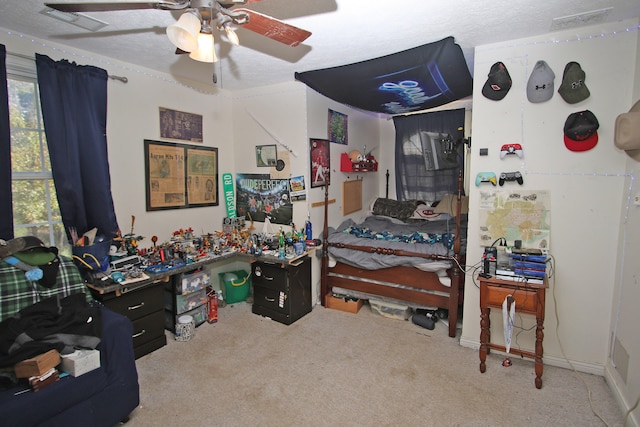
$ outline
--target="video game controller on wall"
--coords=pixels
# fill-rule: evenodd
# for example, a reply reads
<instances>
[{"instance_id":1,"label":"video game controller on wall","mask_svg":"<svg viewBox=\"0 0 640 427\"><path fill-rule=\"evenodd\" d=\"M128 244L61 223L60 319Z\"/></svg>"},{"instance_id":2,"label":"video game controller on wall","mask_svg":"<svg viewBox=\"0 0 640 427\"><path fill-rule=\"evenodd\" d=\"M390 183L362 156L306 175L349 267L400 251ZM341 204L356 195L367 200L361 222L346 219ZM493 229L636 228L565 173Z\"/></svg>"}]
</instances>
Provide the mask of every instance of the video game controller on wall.
<instances>
[{"instance_id":1,"label":"video game controller on wall","mask_svg":"<svg viewBox=\"0 0 640 427\"><path fill-rule=\"evenodd\" d=\"M512 144L504 144L501 149L500 156L501 159L504 159L505 156L514 154L521 158L523 157L523 150L521 144L514 143Z\"/></svg>"},{"instance_id":2,"label":"video game controller on wall","mask_svg":"<svg viewBox=\"0 0 640 427\"><path fill-rule=\"evenodd\" d=\"M502 186L507 181L516 181L521 185L523 185L523 178L520 172L518 171L514 171L516 172L505 172L501 173L499 181L499 185Z\"/></svg>"},{"instance_id":3,"label":"video game controller on wall","mask_svg":"<svg viewBox=\"0 0 640 427\"><path fill-rule=\"evenodd\" d=\"M496 176L494 172L479 172L476 177L476 183L475 181L476 186L480 186L479 185L484 182L488 182L492 184L494 186L498 185L497 184Z\"/></svg>"}]
</instances>

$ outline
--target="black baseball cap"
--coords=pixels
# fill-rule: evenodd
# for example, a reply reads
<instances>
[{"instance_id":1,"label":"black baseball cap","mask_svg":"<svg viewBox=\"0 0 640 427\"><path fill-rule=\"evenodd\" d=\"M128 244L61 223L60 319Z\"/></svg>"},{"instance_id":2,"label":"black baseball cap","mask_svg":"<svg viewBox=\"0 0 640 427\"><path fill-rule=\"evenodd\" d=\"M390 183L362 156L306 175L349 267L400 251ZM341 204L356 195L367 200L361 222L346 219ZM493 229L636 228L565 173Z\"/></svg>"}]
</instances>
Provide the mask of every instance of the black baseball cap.
<instances>
[{"instance_id":1,"label":"black baseball cap","mask_svg":"<svg viewBox=\"0 0 640 427\"><path fill-rule=\"evenodd\" d=\"M570 114L567 119L564 126L564 139L565 145L569 150L578 152L592 149L598 143L598 136L597 131L599 127L599 123L595 115L589 110L585 110Z\"/></svg>"},{"instance_id":2,"label":"black baseball cap","mask_svg":"<svg viewBox=\"0 0 640 427\"><path fill-rule=\"evenodd\" d=\"M512 80L506 67L502 62L497 62L492 65L486 81L482 89L482 94L487 98L493 100L502 100L508 93L512 85Z\"/></svg>"}]
</instances>

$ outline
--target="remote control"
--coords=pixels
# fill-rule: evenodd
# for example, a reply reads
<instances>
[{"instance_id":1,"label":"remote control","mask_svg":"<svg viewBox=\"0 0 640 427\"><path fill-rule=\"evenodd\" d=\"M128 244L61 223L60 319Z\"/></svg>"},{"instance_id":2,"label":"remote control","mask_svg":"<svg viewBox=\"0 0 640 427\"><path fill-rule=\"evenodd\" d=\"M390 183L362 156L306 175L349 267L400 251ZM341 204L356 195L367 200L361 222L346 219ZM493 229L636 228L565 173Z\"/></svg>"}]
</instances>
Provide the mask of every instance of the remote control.
<instances>
[{"instance_id":1,"label":"remote control","mask_svg":"<svg viewBox=\"0 0 640 427\"><path fill-rule=\"evenodd\" d=\"M503 186L506 181L516 181L521 185L523 185L523 179L521 173L518 171L514 172L505 172L501 173L499 181L499 186Z\"/></svg>"},{"instance_id":2,"label":"remote control","mask_svg":"<svg viewBox=\"0 0 640 427\"><path fill-rule=\"evenodd\" d=\"M496 186L497 182L496 180L496 176L494 172L479 172L477 175L475 183L477 187L478 186L482 183L486 182L490 182L493 186Z\"/></svg>"},{"instance_id":3,"label":"remote control","mask_svg":"<svg viewBox=\"0 0 640 427\"><path fill-rule=\"evenodd\" d=\"M516 155L520 158L524 157L523 156L523 150L521 144L504 144L501 149L500 156L501 160L502 159L508 155Z\"/></svg>"}]
</instances>

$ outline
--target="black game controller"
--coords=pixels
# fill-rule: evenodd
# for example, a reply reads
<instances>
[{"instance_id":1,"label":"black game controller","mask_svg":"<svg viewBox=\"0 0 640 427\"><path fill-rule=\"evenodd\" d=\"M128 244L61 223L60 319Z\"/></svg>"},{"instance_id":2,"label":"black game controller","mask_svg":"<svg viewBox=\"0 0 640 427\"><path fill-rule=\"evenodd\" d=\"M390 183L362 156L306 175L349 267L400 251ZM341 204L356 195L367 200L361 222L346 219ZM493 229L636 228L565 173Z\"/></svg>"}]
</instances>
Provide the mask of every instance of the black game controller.
<instances>
[{"instance_id":1,"label":"black game controller","mask_svg":"<svg viewBox=\"0 0 640 427\"><path fill-rule=\"evenodd\" d=\"M500 174L499 183L500 187L501 185L502 187L506 180L507 181L516 181L521 185L523 185L523 178L520 172L516 171L517 172L504 172Z\"/></svg>"}]
</instances>

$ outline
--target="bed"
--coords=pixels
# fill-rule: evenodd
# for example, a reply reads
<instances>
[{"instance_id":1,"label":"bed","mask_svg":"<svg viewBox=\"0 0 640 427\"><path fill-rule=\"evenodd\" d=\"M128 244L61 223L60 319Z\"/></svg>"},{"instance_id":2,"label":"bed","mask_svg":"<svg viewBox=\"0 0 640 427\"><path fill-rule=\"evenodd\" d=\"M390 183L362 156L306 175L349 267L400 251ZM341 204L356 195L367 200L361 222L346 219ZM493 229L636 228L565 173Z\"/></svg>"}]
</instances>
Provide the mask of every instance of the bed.
<instances>
[{"instance_id":1,"label":"bed","mask_svg":"<svg viewBox=\"0 0 640 427\"><path fill-rule=\"evenodd\" d=\"M328 190L325 186L323 243L321 285L322 304L324 305L326 296L334 293L366 299L379 299L402 303L411 308L440 308L448 311L449 337L455 337L460 306L462 302L464 275L461 269L465 259L467 215L463 213L463 183L460 175L457 192L440 201L440 210L416 201L395 201L385 198L377 199L371 209L371 213L360 223L345 219L337 228L328 227Z\"/></svg>"}]
</instances>

